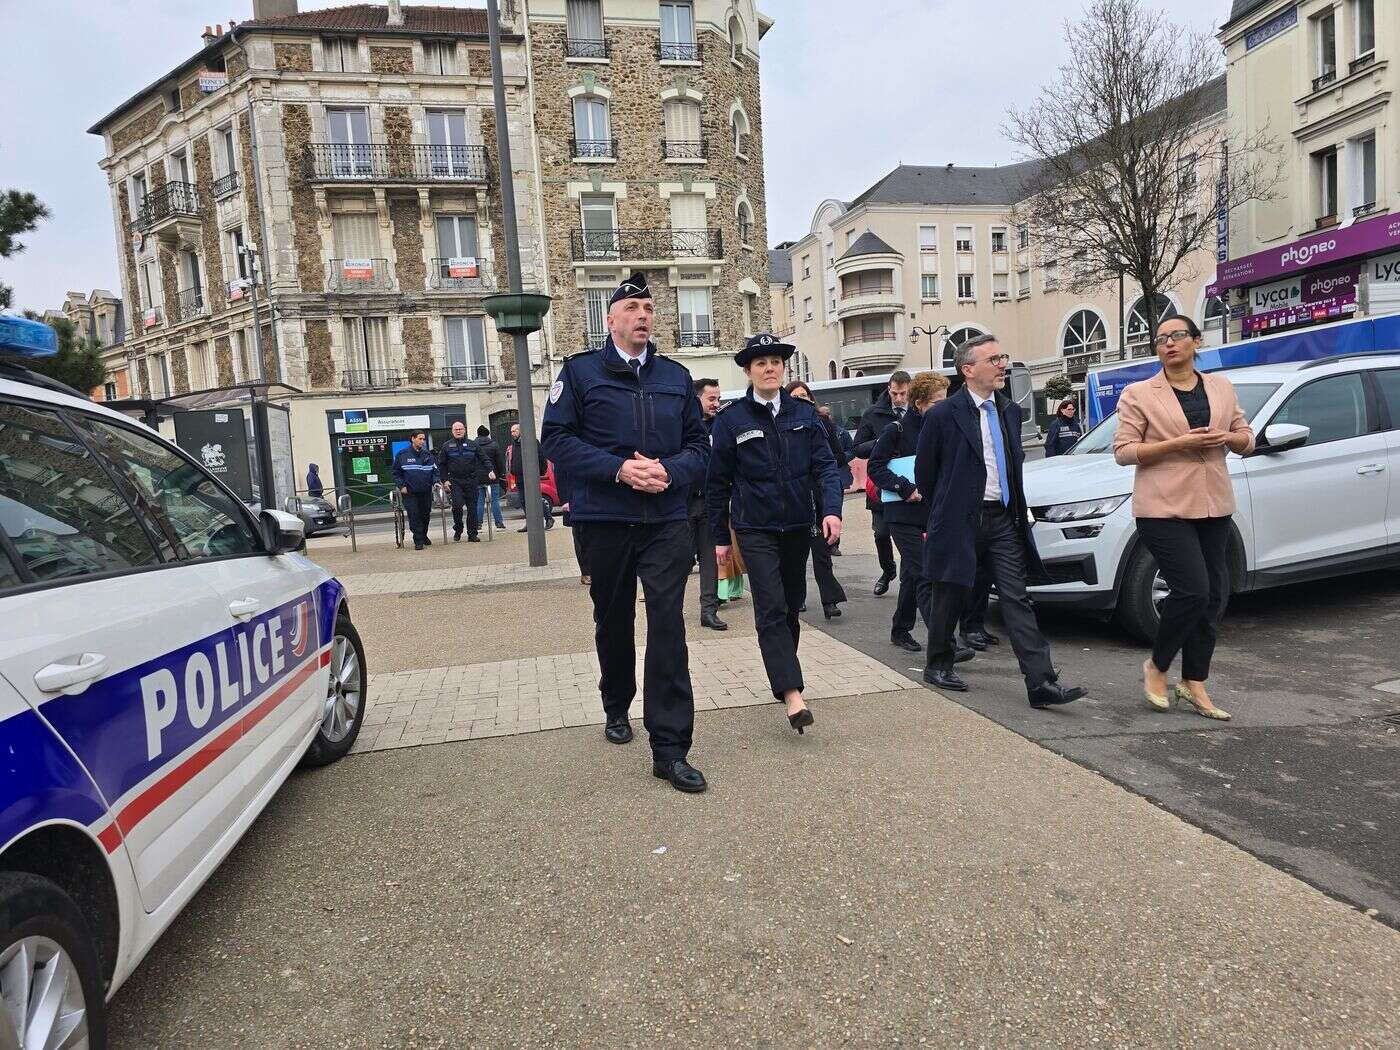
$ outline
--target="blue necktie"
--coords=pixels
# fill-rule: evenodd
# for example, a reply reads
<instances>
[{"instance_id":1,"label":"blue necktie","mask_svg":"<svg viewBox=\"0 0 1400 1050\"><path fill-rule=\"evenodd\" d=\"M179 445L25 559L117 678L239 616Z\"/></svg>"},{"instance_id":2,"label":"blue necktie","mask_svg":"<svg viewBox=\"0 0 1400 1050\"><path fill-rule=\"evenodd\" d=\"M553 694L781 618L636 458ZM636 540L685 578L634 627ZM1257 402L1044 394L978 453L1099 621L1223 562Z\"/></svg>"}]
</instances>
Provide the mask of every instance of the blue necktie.
<instances>
[{"instance_id":1,"label":"blue necktie","mask_svg":"<svg viewBox=\"0 0 1400 1050\"><path fill-rule=\"evenodd\" d=\"M990 434L998 471L1002 505L1010 507L1011 498L1005 451L999 418L996 412L994 401L989 399L981 404L982 410L988 413L988 430Z\"/></svg>"}]
</instances>

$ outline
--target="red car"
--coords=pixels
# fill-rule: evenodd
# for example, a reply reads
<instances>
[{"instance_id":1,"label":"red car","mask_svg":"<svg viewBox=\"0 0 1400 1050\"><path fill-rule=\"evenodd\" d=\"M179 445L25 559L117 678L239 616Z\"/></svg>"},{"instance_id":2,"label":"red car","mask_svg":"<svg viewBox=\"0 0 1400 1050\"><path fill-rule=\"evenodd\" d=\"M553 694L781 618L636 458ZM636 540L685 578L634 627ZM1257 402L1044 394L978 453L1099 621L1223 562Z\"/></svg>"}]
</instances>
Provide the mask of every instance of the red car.
<instances>
[{"instance_id":1,"label":"red car","mask_svg":"<svg viewBox=\"0 0 1400 1050\"><path fill-rule=\"evenodd\" d=\"M560 503L554 470L552 462L546 461L546 472L541 477L540 481L542 496L548 502L551 509L558 507ZM506 451L506 469L508 481L507 492L517 492L518 488L512 475L511 461L513 448L509 446Z\"/></svg>"}]
</instances>

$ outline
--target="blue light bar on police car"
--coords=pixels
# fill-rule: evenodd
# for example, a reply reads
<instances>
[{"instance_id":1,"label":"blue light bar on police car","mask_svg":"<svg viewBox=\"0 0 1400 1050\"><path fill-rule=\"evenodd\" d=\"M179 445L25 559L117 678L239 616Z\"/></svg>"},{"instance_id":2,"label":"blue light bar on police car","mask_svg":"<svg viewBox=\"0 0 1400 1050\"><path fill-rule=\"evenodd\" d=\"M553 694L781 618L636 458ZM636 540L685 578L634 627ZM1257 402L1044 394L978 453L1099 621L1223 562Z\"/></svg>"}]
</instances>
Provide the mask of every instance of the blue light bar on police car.
<instances>
[{"instance_id":1,"label":"blue light bar on police car","mask_svg":"<svg viewBox=\"0 0 1400 1050\"><path fill-rule=\"evenodd\" d=\"M15 354L26 357L45 357L57 355L57 332L47 324L17 316L0 314L0 354Z\"/></svg>"}]
</instances>

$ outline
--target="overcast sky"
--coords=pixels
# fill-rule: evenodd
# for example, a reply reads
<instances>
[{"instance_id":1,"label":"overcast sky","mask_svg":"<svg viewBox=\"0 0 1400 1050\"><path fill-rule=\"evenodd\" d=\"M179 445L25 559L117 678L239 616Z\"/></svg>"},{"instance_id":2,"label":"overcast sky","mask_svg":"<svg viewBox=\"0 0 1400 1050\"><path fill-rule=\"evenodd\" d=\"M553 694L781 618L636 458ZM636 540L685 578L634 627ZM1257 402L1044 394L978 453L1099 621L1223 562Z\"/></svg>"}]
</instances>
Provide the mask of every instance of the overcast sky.
<instances>
[{"instance_id":1,"label":"overcast sky","mask_svg":"<svg viewBox=\"0 0 1400 1050\"><path fill-rule=\"evenodd\" d=\"M1068 53L1061 22L1080 7L1064 0L763 0L759 7L777 22L761 45L770 243L797 238L806 233L817 204L829 197L850 199L899 163L993 165L1018 159L999 131L1007 108L1027 104ZM68 290L120 289L112 218L104 175L98 168L102 141L84 130L126 98L198 51L203 25L251 17L251 0L0 0L5 55L0 76L0 187L34 190L54 215L25 240L26 251L0 263L0 279L15 287L15 308L57 307ZM1210 29L1225 20L1230 0L1159 0L1179 23ZM302 10L334 6L338 0L302 0ZM485 6L479 0L454 6Z\"/></svg>"}]
</instances>

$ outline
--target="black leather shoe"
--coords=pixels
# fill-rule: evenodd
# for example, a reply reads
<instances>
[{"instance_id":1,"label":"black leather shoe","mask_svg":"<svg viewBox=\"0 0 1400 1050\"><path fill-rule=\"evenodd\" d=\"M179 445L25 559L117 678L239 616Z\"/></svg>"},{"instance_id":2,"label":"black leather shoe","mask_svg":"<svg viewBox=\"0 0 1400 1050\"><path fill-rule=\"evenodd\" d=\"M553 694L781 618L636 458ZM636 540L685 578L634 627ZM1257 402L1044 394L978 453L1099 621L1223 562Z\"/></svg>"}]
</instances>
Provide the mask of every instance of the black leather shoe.
<instances>
[{"instance_id":1,"label":"black leather shoe","mask_svg":"<svg viewBox=\"0 0 1400 1050\"><path fill-rule=\"evenodd\" d=\"M922 646L916 641L912 637L908 632L904 632L891 635L891 644L902 650L913 653L922 651Z\"/></svg>"},{"instance_id":2,"label":"black leather shoe","mask_svg":"<svg viewBox=\"0 0 1400 1050\"><path fill-rule=\"evenodd\" d=\"M414 550L420 551L424 548L424 544L422 542L415 540L414 543Z\"/></svg>"},{"instance_id":3,"label":"black leather shoe","mask_svg":"<svg viewBox=\"0 0 1400 1050\"><path fill-rule=\"evenodd\" d=\"M426 536L423 541L425 546L432 546L432 540Z\"/></svg>"},{"instance_id":4,"label":"black leather shoe","mask_svg":"<svg viewBox=\"0 0 1400 1050\"><path fill-rule=\"evenodd\" d=\"M985 642L990 646L1000 645L1001 641L1000 637L988 631L984 630L980 633Z\"/></svg>"},{"instance_id":5,"label":"black leather shoe","mask_svg":"<svg viewBox=\"0 0 1400 1050\"><path fill-rule=\"evenodd\" d=\"M528 531L528 525L527 525L515 530L519 533L524 533Z\"/></svg>"},{"instance_id":6,"label":"black leather shoe","mask_svg":"<svg viewBox=\"0 0 1400 1050\"><path fill-rule=\"evenodd\" d=\"M873 592L875 596L882 596L888 592L889 588L895 577L891 575L882 575L875 584Z\"/></svg>"},{"instance_id":7,"label":"black leather shoe","mask_svg":"<svg viewBox=\"0 0 1400 1050\"><path fill-rule=\"evenodd\" d=\"M955 650L954 659L954 663L961 663L971 661L976 655L976 650L965 647L960 647Z\"/></svg>"},{"instance_id":8,"label":"black leather shoe","mask_svg":"<svg viewBox=\"0 0 1400 1050\"><path fill-rule=\"evenodd\" d=\"M841 617L842 613L837 604L832 603L823 605L823 611L825 619L828 620Z\"/></svg>"},{"instance_id":9,"label":"black leather shoe","mask_svg":"<svg viewBox=\"0 0 1400 1050\"><path fill-rule=\"evenodd\" d=\"M606 725L604 733L607 740L615 744L625 744L631 742L634 735L628 719L609 720Z\"/></svg>"},{"instance_id":10,"label":"black leather shoe","mask_svg":"<svg viewBox=\"0 0 1400 1050\"><path fill-rule=\"evenodd\" d=\"M966 692L970 689L967 684L955 671L929 668L925 667L923 674L924 681L938 689L959 692Z\"/></svg>"},{"instance_id":11,"label":"black leather shoe","mask_svg":"<svg viewBox=\"0 0 1400 1050\"><path fill-rule=\"evenodd\" d=\"M454 542L460 542L462 537L461 531L454 531L453 538Z\"/></svg>"},{"instance_id":12,"label":"black leather shoe","mask_svg":"<svg viewBox=\"0 0 1400 1050\"><path fill-rule=\"evenodd\" d=\"M728 629L728 625L723 621L713 612L703 612L700 619L701 625L712 630L723 631Z\"/></svg>"},{"instance_id":13,"label":"black leather shoe","mask_svg":"<svg viewBox=\"0 0 1400 1050\"><path fill-rule=\"evenodd\" d=\"M659 779L668 780L676 790L688 793L699 793L706 790L707 782L701 772L683 760L653 760L653 776Z\"/></svg>"},{"instance_id":14,"label":"black leather shoe","mask_svg":"<svg viewBox=\"0 0 1400 1050\"><path fill-rule=\"evenodd\" d=\"M988 648L988 644L984 636L979 632L975 632L963 635L959 639L962 646L969 647L976 651L980 652L984 651Z\"/></svg>"},{"instance_id":15,"label":"black leather shoe","mask_svg":"<svg viewBox=\"0 0 1400 1050\"><path fill-rule=\"evenodd\" d=\"M481 542L479 535L470 535L467 540L472 543L477 543Z\"/></svg>"},{"instance_id":16,"label":"black leather shoe","mask_svg":"<svg viewBox=\"0 0 1400 1050\"><path fill-rule=\"evenodd\" d=\"M1030 707L1037 709L1067 704L1087 696L1087 690L1081 687L1066 687L1054 681L1046 681L1028 693Z\"/></svg>"},{"instance_id":17,"label":"black leather shoe","mask_svg":"<svg viewBox=\"0 0 1400 1050\"><path fill-rule=\"evenodd\" d=\"M800 613L804 613L808 610L805 602L799 606L798 611Z\"/></svg>"}]
</instances>

